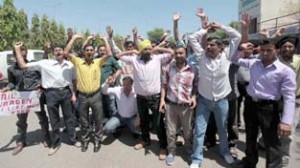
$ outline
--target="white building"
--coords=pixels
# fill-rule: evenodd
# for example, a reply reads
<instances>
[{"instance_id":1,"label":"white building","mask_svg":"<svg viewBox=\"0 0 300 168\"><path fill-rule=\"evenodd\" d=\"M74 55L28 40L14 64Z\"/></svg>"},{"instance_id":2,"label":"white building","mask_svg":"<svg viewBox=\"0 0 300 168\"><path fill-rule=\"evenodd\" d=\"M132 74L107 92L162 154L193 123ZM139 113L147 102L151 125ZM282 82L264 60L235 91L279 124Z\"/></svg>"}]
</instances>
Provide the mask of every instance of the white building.
<instances>
[{"instance_id":1,"label":"white building","mask_svg":"<svg viewBox=\"0 0 300 168\"><path fill-rule=\"evenodd\" d=\"M300 0L239 0L239 17L243 13L248 13L251 17L251 23L249 28L249 32L250 38L258 38L258 32L264 28L268 30L272 34L277 29L281 27L285 28L284 34L296 34L300 33Z\"/></svg>"}]
</instances>

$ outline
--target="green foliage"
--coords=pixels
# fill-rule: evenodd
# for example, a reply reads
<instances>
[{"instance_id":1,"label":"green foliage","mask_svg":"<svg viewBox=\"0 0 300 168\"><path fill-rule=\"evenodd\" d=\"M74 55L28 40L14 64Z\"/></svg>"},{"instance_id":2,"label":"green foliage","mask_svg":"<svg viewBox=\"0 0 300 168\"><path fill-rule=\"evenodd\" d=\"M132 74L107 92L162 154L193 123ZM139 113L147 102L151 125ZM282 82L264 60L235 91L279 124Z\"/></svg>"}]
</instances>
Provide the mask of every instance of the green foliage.
<instances>
[{"instance_id":1,"label":"green foliage","mask_svg":"<svg viewBox=\"0 0 300 168\"><path fill-rule=\"evenodd\" d=\"M31 47L29 48L37 49L41 49L43 45L42 36L40 25L40 21L38 15L36 14L34 14L31 20L31 25L32 25L30 33L30 43Z\"/></svg>"},{"instance_id":2,"label":"green foliage","mask_svg":"<svg viewBox=\"0 0 300 168\"><path fill-rule=\"evenodd\" d=\"M240 29L239 28L240 23L236 21L232 21L229 23L230 24L228 25L236 30Z\"/></svg>"},{"instance_id":3,"label":"green foliage","mask_svg":"<svg viewBox=\"0 0 300 168\"><path fill-rule=\"evenodd\" d=\"M124 37L118 34L117 34L113 36L113 38L115 42L118 47L118 48L122 49L123 48L124 38Z\"/></svg>"},{"instance_id":4,"label":"green foliage","mask_svg":"<svg viewBox=\"0 0 300 168\"><path fill-rule=\"evenodd\" d=\"M155 42L159 41L161 37L162 37L164 33L164 29L160 28L154 28L154 29L148 32L147 31L148 38L151 42Z\"/></svg>"},{"instance_id":5,"label":"green foliage","mask_svg":"<svg viewBox=\"0 0 300 168\"><path fill-rule=\"evenodd\" d=\"M1 41L0 39L0 50L7 50L12 48L13 43L20 40L21 32L20 26L21 28L20 18L16 9L13 3L13 0L4 0L3 3L3 5L0 12L0 27L1 27L0 31L0 35L2 39Z\"/></svg>"}]
</instances>

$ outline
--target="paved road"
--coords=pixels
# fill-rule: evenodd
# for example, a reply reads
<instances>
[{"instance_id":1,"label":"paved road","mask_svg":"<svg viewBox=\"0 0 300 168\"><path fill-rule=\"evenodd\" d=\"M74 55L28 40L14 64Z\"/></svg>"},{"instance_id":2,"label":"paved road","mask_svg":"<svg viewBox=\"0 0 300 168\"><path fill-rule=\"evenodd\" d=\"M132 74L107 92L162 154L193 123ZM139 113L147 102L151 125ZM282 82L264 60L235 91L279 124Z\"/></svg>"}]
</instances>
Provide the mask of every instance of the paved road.
<instances>
[{"instance_id":1,"label":"paved road","mask_svg":"<svg viewBox=\"0 0 300 168\"><path fill-rule=\"evenodd\" d=\"M15 127L16 116L0 117L0 168L163 168L167 167L163 161L159 161L157 156L158 150L158 144L155 136L151 135L153 140L152 144L149 148L138 151L134 150L133 145L137 142L130 135L127 130L124 130L119 138L115 140L109 137L105 137L102 147L98 153L93 153L93 146L91 143L87 152L83 153L77 148L64 143L56 154L52 156L47 156L47 149L43 147L43 145L39 143L40 137L40 132L37 118L35 114L31 113L28 119L28 147L24 148L22 152L16 156L11 155L15 143L16 125ZM205 152L205 162L202 164L204 168L211 168L228 167L217 153L217 149L211 149L207 152ZM175 164L170 167L179 168L188 168L189 158L182 147L178 147ZM294 151L290 163L289 168L298 168L300 164L300 130L296 133L297 137L297 144L293 147ZM238 145L239 159L243 156L245 134L241 132L241 139ZM261 156L257 168L263 168L264 166L263 152L261 152ZM66 135L63 135L64 142L66 142Z\"/></svg>"}]
</instances>

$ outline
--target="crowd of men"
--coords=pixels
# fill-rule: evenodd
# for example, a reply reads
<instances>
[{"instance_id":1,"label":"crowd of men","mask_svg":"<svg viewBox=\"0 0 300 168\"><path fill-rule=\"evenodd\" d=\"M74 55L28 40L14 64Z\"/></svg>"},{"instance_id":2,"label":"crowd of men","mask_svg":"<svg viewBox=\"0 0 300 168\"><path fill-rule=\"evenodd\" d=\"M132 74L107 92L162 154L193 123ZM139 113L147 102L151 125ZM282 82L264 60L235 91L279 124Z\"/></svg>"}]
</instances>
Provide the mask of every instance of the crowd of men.
<instances>
[{"instance_id":1,"label":"crowd of men","mask_svg":"<svg viewBox=\"0 0 300 168\"><path fill-rule=\"evenodd\" d=\"M66 131L69 136L70 143L83 152L87 151L90 142L94 143L94 152L99 152L104 134L112 134L118 136L120 126L125 125L131 130L132 136L136 139L140 138L140 142L135 145L134 149L139 150L151 144L150 133L152 124L159 140L159 160L165 160L167 165L173 165L175 161L177 137L179 133L183 137L186 154L191 156L190 168L199 168L203 160L203 146L210 147L216 145L216 132L218 133L219 147L219 153L226 163L232 167L255 168L258 161L257 145L259 134L261 134L266 152L266 167L277 168L287 166L289 155L289 147L292 142L293 132L299 122L300 88L300 57L295 54L298 41L298 37L288 36L279 37L282 29L276 33L274 37L263 37L258 40L248 40L249 15L243 13L241 23L241 33L230 27L215 22L211 22L200 7L196 13L202 24L202 28L191 34L187 34L180 38L178 24L181 17L179 13L173 13L174 33L175 44L166 40L167 33L157 42L152 42L146 39L139 38L137 28L133 29L133 41L126 39L124 43L124 48L119 49L113 40L113 31L111 27L107 27L108 37L90 35L84 41L81 52L75 53L73 49L74 43L84 37L79 34L71 35L66 46L51 44L47 44L45 48L46 55L51 47L53 58L29 63L26 58L27 50L23 42L17 42L14 46L14 55L17 62L8 69L8 75L9 83L1 90L4 92L10 90L24 91L41 90L41 111L36 112L41 126L44 146L49 148L48 155L54 155L61 146L59 107L61 109ZM244 98L244 117L246 137L245 157L238 162L236 149L239 133L241 103ZM17 123L18 133L17 145L13 151L13 155L19 154L26 145L27 114L17 114L18 119ZM215 34L215 30L222 30L228 38L222 39ZM96 47L90 42L95 38L100 38L102 44ZM75 129L78 123L80 127L80 136L76 135ZM51 127L51 137L49 129L49 120ZM47 112L43 107L47 104Z\"/></svg>"}]
</instances>

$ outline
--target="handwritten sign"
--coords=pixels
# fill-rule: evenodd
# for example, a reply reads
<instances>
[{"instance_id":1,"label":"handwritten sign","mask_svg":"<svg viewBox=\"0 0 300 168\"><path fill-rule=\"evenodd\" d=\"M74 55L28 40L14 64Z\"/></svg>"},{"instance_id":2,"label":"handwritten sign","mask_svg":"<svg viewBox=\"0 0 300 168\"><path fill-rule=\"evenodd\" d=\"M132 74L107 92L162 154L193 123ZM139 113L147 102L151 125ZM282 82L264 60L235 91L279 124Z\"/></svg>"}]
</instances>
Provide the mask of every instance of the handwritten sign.
<instances>
[{"instance_id":1,"label":"handwritten sign","mask_svg":"<svg viewBox=\"0 0 300 168\"><path fill-rule=\"evenodd\" d=\"M16 114L28 113L34 111L40 111L40 106L39 101L40 93L37 91L26 91L22 92L14 91L10 91L8 92L4 92L0 93L0 116L6 116Z\"/></svg>"}]
</instances>

